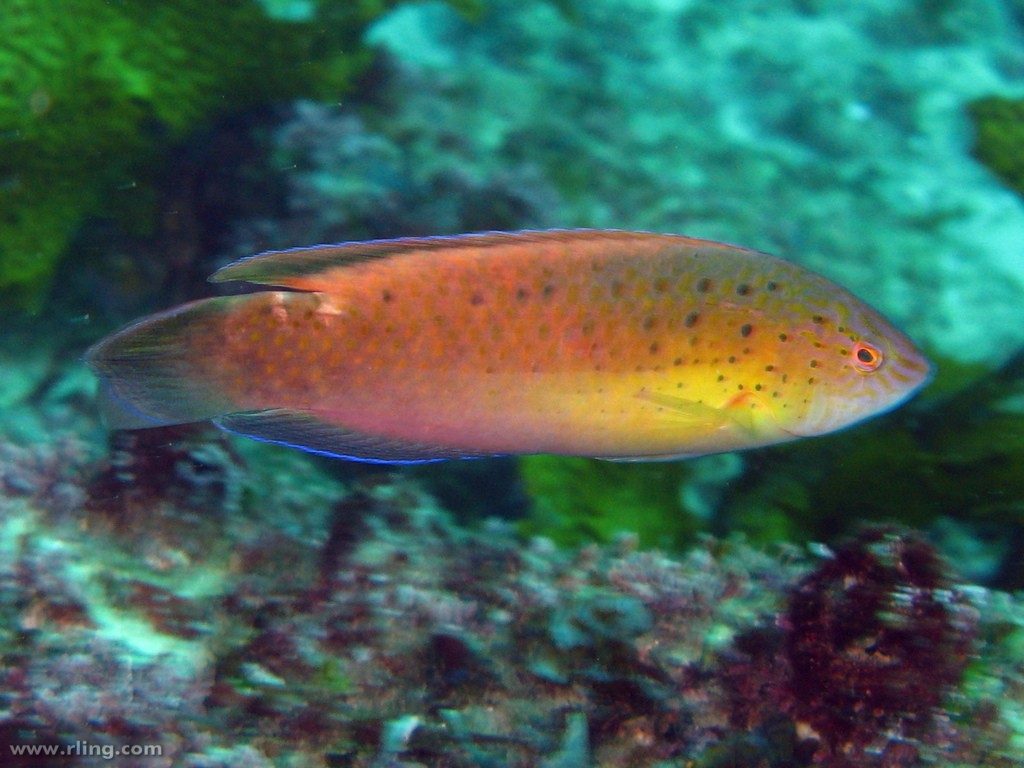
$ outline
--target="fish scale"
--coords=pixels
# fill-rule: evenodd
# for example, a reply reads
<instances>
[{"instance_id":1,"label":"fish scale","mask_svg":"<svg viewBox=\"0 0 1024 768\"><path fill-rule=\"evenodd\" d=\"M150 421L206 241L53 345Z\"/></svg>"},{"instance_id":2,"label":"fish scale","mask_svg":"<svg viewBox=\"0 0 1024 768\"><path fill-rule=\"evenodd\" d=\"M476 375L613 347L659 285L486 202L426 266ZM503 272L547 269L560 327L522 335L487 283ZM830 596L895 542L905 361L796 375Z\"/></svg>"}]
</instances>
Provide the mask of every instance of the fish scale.
<instances>
[{"instance_id":1,"label":"fish scale","mask_svg":"<svg viewBox=\"0 0 1024 768\"><path fill-rule=\"evenodd\" d=\"M142 319L95 345L86 356L102 382L108 420L114 428L135 428L208 419L228 430L317 452L370 461L420 461L478 455L552 453L619 459L659 459L749 448L832 431L896 406L927 381L930 366L908 339L871 308L837 285L791 262L740 247L675 235L601 230L559 230L407 239L319 246L257 255L228 265L213 276L214 281L242 280L286 289L203 300Z\"/></svg>"}]
</instances>

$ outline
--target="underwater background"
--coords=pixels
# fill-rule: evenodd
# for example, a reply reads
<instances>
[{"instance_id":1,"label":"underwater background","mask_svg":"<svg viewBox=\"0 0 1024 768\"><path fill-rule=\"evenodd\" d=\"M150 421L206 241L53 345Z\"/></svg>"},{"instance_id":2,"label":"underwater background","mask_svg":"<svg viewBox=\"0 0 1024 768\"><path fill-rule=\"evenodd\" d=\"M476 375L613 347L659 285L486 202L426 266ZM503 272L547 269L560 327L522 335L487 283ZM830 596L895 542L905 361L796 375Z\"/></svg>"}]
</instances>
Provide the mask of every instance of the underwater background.
<instances>
[{"instance_id":1,"label":"underwater background","mask_svg":"<svg viewBox=\"0 0 1024 768\"><path fill-rule=\"evenodd\" d=\"M0 766L498 766L684 766L1024 766L1024 106L1024 4L1017 0L453 0L444 3L373 0L0 0ZM393 467L337 461L229 437L205 424L109 434L101 425L83 350L134 317L218 292L205 277L231 260L269 249L374 238L549 227L606 227L682 233L766 250L825 274L885 313L937 364L935 381L906 407L836 435L684 462L623 464L544 456Z\"/></svg>"}]
</instances>

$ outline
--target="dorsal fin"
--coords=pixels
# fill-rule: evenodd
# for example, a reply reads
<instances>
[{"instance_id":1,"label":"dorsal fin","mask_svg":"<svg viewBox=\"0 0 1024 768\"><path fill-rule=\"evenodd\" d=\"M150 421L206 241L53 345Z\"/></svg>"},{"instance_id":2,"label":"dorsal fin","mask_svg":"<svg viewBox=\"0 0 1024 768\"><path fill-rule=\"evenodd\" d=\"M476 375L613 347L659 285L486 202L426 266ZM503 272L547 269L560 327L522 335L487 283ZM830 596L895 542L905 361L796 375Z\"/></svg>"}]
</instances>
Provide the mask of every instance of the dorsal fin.
<instances>
[{"instance_id":1,"label":"dorsal fin","mask_svg":"<svg viewBox=\"0 0 1024 768\"><path fill-rule=\"evenodd\" d=\"M331 287L316 277L323 272L367 261L395 256L407 253L458 248L485 248L507 244L581 241L604 239L634 240L638 238L661 237L667 236L621 230L575 229L527 230L515 232L489 232L474 234L405 238L319 245L278 251L271 251L240 259L219 269L208 279L212 282L243 281L260 284L288 287L300 290L323 290Z\"/></svg>"}]
</instances>

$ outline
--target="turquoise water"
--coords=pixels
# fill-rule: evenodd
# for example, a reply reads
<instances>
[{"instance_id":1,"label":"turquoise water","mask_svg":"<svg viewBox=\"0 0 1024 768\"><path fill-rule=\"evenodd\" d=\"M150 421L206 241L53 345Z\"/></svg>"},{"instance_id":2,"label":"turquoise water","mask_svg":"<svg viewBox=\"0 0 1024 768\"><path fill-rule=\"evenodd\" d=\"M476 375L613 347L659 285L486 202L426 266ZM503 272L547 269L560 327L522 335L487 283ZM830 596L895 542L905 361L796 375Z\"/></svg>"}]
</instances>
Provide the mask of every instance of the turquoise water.
<instances>
[{"instance_id":1,"label":"turquoise water","mask_svg":"<svg viewBox=\"0 0 1024 768\"><path fill-rule=\"evenodd\" d=\"M345 2L237 4L255 18L189 31L208 11L190 0L162 3L162 35L122 32L141 22L126 6L76 0L80 28L57 22L45 4L13 2L1 23L0 80L16 98L0 97L0 265L4 331L0 359L0 765L415 766L1021 765L1024 752L1022 511L1024 507L1023 201L976 158L969 103L985 97L1020 98L1024 57L1020 3L625 0L397 4L385 11ZM224 263L265 250L364 239L553 227L619 228L682 233L770 251L828 276L886 314L938 365L933 384L906 407L855 429L786 447L651 466L542 458L485 460L396 468L330 460L228 437L204 425L108 434L98 418L95 381L81 360L87 346L134 317L219 292L205 278Z\"/></svg>"}]
</instances>

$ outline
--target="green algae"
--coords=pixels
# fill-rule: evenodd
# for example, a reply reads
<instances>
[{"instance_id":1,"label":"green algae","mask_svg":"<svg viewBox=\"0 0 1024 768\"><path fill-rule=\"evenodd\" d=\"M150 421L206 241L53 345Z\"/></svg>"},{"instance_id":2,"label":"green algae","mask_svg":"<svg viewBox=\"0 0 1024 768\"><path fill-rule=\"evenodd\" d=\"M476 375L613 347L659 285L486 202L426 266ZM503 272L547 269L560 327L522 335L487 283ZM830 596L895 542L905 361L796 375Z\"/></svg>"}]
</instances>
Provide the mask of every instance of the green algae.
<instances>
[{"instance_id":1,"label":"green algae","mask_svg":"<svg viewBox=\"0 0 1024 768\"><path fill-rule=\"evenodd\" d=\"M1024 99L1015 99L991 96L968 103L968 111L975 128L973 153L977 159L995 173L1008 186L1019 194L1024 194L1024 110Z\"/></svg>"},{"instance_id":2,"label":"green algae","mask_svg":"<svg viewBox=\"0 0 1024 768\"><path fill-rule=\"evenodd\" d=\"M684 506L682 490L691 469L684 463L616 463L588 459L547 456L528 456L520 460L519 467L526 491L533 501L533 511L520 527L524 534L544 535L562 546L596 541L605 542L624 532L636 533L642 546L678 549L692 542L700 524Z\"/></svg>"},{"instance_id":3,"label":"green algae","mask_svg":"<svg viewBox=\"0 0 1024 768\"><path fill-rule=\"evenodd\" d=\"M308 4L315 13L298 21L272 17L254 0L111 3L104 0L8 0L0 17L0 194L0 286L10 307L37 308L73 234L87 216L114 217L131 232L151 228L156 201L149 185L172 147L198 128L232 112L277 100L305 96L338 99L372 55L360 40L366 25L393 5L395 0L362 0Z\"/></svg>"}]
</instances>

